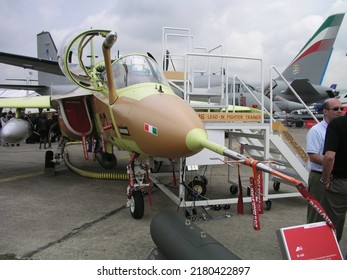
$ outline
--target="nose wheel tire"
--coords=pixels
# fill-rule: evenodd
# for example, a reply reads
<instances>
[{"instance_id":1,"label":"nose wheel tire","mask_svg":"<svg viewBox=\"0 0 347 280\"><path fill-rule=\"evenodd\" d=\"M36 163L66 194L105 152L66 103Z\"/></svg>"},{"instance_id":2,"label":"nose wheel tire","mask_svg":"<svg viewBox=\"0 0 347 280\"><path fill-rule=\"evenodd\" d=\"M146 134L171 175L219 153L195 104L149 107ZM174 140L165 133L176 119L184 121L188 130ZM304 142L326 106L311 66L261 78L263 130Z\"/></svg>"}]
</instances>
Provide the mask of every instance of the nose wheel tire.
<instances>
[{"instance_id":1,"label":"nose wheel tire","mask_svg":"<svg viewBox=\"0 0 347 280\"><path fill-rule=\"evenodd\" d=\"M131 214L134 219L140 219L143 217L144 213L144 198L142 193L139 189L139 191L134 191L130 199L130 210Z\"/></svg>"}]
</instances>

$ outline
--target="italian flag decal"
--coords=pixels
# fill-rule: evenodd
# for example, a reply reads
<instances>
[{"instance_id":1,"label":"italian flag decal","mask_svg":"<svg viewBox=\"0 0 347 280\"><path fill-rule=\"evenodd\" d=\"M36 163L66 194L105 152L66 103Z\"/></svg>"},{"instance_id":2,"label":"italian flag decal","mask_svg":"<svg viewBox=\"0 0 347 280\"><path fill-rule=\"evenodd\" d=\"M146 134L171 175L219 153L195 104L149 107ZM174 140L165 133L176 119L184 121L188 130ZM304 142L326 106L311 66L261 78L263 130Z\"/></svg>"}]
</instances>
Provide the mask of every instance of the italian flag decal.
<instances>
[{"instance_id":1,"label":"italian flag decal","mask_svg":"<svg viewBox=\"0 0 347 280\"><path fill-rule=\"evenodd\" d=\"M145 131L150 133L156 136L158 135L158 131L156 127L153 126L146 123L144 125L144 129Z\"/></svg>"}]
</instances>

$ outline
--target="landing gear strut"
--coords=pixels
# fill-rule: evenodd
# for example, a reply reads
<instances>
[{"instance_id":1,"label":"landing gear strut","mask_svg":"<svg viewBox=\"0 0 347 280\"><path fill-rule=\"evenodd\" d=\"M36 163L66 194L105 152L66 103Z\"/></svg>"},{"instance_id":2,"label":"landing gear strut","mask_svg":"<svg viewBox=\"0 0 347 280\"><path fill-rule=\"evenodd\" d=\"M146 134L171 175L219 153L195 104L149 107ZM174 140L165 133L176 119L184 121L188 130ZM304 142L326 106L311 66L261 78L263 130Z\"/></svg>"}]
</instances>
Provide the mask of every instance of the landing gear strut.
<instances>
[{"instance_id":1,"label":"landing gear strut","mask_svg":"<svg viewBox=\"0 0 347 280\"><path fill-rule=\"evenodd\" d=\"M127 205L130 209L131 216L135 219L141 219L144 214L144 195L143 197L144 188L147 187L147 191L150 201L151 205L150 185L149 172L149 164L147 160L141 161L137 159L138 154L134 153L131 158L129 163L127 167L127 171L129 176L129 184L127 190Z\"/></svg>"}]
</instances>

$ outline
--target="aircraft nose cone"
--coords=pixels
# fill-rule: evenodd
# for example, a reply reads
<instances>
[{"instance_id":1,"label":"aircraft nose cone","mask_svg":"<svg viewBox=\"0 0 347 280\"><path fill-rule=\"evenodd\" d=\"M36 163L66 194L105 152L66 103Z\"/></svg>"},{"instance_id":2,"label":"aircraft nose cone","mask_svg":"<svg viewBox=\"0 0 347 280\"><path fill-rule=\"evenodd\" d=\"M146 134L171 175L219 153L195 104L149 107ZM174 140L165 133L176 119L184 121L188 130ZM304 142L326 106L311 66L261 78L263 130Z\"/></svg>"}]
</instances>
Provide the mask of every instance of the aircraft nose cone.
<instances>
[{"instance_id":1,"label":"aircraft nose cone","mask_svg":"<svg viewBox=\"0 0 347 280\"><path fill-rule=\"evenodd\" d=\"M137 143L143 152L147 154L159 157L176 158L186 157L194 154L198 152L202 149L198 139L193 139L196 137L187 137L193 131L200 131L194 135L199 138L208 138L203 124L196 112L184 101L180 98L174 95L164 94L159 95L157 94L145 98L139 101L136 106L140 106L141 108L133 108L133 112L140 112L138 115L134 114L131 118L136 118L135 125L129 129L135 139L140 139Z\"/></svg>"}]
</instances>

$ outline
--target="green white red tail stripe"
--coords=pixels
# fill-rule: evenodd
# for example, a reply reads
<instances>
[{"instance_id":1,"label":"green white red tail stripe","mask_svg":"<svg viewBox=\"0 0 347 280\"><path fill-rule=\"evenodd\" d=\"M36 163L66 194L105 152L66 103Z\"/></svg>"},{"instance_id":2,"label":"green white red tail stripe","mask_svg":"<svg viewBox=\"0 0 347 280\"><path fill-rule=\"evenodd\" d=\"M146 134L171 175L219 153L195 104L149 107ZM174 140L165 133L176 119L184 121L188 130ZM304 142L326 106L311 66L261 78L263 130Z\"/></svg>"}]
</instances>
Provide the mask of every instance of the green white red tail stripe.
<instances>
[{"instance_id":1,"label":"green white red tail stripe","mask_svg":"<svg viewBox=\"0 0 347 280\"><path fill-rule=\"evenodd\" d=\"M322 25L311 38L301 50L297 56L294 59L291 65L295 64L297 61L310 54L314 52L327 50L332 49L335 40L344 16L344 14L337 14L329 17L326 20Z\"/></svg>"},{"instance_id":2,"label":"green white red tail stripe","mask_svg":"<svg viewBox=\"0 0 347 280\"><path fill-rule=\"evenodd\" d=\"M292 81L300 79L310 81L310 83L319 85L322 83L332 52L335 41L344 16L344 12L339 14L331 15L325 21L317 30L304 46L298 54L292 61L282 74L287 81Z\"/></svg>"}]
</instances>

